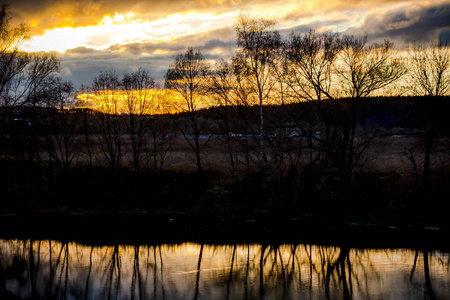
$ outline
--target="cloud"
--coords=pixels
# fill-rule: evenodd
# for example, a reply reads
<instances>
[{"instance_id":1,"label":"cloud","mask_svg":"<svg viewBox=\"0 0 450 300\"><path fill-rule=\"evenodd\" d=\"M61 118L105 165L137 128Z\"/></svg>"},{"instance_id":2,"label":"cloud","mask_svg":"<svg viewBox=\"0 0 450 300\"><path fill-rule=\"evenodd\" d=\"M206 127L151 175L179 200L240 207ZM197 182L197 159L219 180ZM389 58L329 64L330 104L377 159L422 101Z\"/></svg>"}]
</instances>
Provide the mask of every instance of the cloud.
<instances>
[{"instance_id":1,"label":"cloud","mask_svg":"<svg viewBox=\"0 0 450 300\"><path fill-rule=\"evenodd\" d=\"M335 31L356 34L368 33L370 39L375 42L388 38L394 40L397 45L402 45L411 40L422 41L430 41L438 38L450 40L450 0L338 0L330 1L308 0L187 0L127 0L2 0L9 5L14 19L18 18L31 25L34 34L42 34L45 30L63 26L77 28L76 32L72 30L63 31L52 40L61 46L60 55L62 69L66 70L63 75L74 81L75 85L83 83L88 84L103 70L115 69L119 74L135 70L140 67L148 69L155 78L163 78L164 74L177 55L184 52L188 46L201 50L206 59L212 62L220 58L226 59L234 53L235 45L234 19L238 10L250 10L256 15L277 19L283 35L288 34L293 30L297 32L307 32L312 29L319 31ZM124 15L132 13L127 21L146 23L142 30L143 35L132 35L142 32L132 27L112 27L104 34L87 25L96 25L106 15L113 15L117 13ZM72 42L66 48L62 47L64 36Z\"/></svg>"},{"instance_id":2,"label":"cloud","mask_svg":"<svg viewBox=\"0 0 450 300\"><path fill-rule=\"evenodd\" d=\"M395 10L387 11L383 13L377 12L371 13L366 15L363 22L360 26L347 29L347 33L362 34L367 33L370 40L376 41L388 38L396 42L397 46L402 46L409 42L415 41L427 43L432 41L436 41L440 38L444 37L448 37L450 26L450 3L444 5L428 7L419 5L413 6L406 6L400 7Z\"/></svg>"},{"instance_id":3,"label":"cloud","mask_svg":"<svg viewBox=\"0 0 450 300\"><path fill-rule=\"evenodd\" d=\"M66 26L73 27L95 25L106 15L124 14L133 13L134 18L146 21L152 21L162 19L169 15L197 12L204 12L219 14L241 10L251 10L269 16L297 20L315 14L319 14L364 7L368 7L383 3L396 2L391 0L343 0L327 1L307 0L303 1L287 0L169 0L165 1L155 0L79 0L75 1L71 0L3 0L2 2L9 5L15 17L33 25L36 34L42 34L47 29Z\"/></svg>"},{"instance_id":4,"label":"cloud","mask_svg":"<svg viewBox=\"0 0 450 300\"><path fill-rule=\"evenodd\" d=\"M172 0L167 1L153 0L130 0L126 1L120 0L79 0L75 1L71 0L3 0L3 2L9 6L15 18L24 22L32 25L35 34L43 34L45 30L60 27L74 27L96 25L106 15L125 14L132 13L136 20L151 21L162 19L171 14L179 14L197 12L205 12L217 14L235 11L239 8L251 7L255 4L263 2L271 2L268 0Z\"/></svg>"},{"instance_id":5,"label":"cloud","mask_svg":"<svg viewBox=\"0 0 450 300\"><path fill-rule=\"evenodd\" d=\"M235 49L236 43L234 39L234 31L230 28L221 28L214 30L182 37L172 41L157 43L131 43L123 45L114 45L106 50L97 50L87 47L79 47L70 49L59 55L62 69L68 68L73 75L64 74L63 78L67 80L71 79L76 86L85 85L89 85L94 77L99 75L100 71L114 69L120 75L126 72L130 72L142 68L147 69L155 79L162 80L166 71L177 55L185 52L188 46L201 51L205 59L211 62L212 66L220 58L226 58L232 55Z\"/></svg>"},{"instance_id":6,"label":"cloud","mask_svg":"<svg viewBox=\"0 0 450 300\"><path fill-rule=\"evenodd\" d=\"M450 45L450 29L445 29L441 31L440 30L439 36L439 40L445 43Z\"/></svg>"},{"instance_id":7,"label":"cloud","mask_svg":"<svg viewBox=\"0 0 450 300\"><path fill-rule=\"evenodd\" d=\"M339 32L341 27L346 25L349 21L348 18L344 18L340 18L332 19L332 18L325 20L313 20L310 22L305 24L297 25L291 27L287 27L280 30L280 32L284 37L292 32L301 33L306 33L312 30L319 32Z\"/></svg>"},{"instance_id":8,"label":"cloud","mask_svg":"<svg viewBox=\"0 0 450 300\"><path fill-rule=\"evenodd\" d=\"M233 29L227 27L225 28L220 28L195 34L180 37L174 40L158 42L138 43L119 44L111 46L108 50L114 53L120 52L123 55L148 56L166 54L171 55L174 57L181 52L184 52L188 47L192 47L206 53L209 52L233 52L236 44L234 37L234 33ZM75 51L74 48L68 52Z\"/></svg>"},{"instance_id":9,"label":"cloud","mask_svg":"<svg viewBox=\"0 0 450 300\"><path fill-rule=\"evenodd\" d=\"M214 14L220 14L242 10L252 10L265 16L275 17L282 22L296 22L316 16L324 20L329 18L330 14L337 14L348 13L357 15L373 8L387 9L400 3L410 6L421 5L425 7L432 1L435 6L446 4L449 0L406 0L401 2L394 0L339 0L329 1L307 0L300 1L292 0L169 0L165 1L155 0L76 0L3 0L2 2L9 5L15 17L33 25L36 34L41 34L47 29L65 26L74 27L92 25L96 25L105 15L109 15L133 13L134 18L146 21L152 21L162 19L171 14L197 13L206 12Z\"/></svg>"},{"instance_id":10,"label":"cloud","mask_svg":"<svg viewBox=\"0 0 450 300\"><path fill-rule=\"evenodd\" d=\"M66 51L65 52L66 55L90 55L100 53L102 53L102 51L96 50L91 48L83 47L78 47L76 48L70 49Z\"/></svg>"},{"instance_id":11,"label":"cloud","mask_svg":"<svg viewBox=\"0 0 450 300\"><path fill-rule=\"evenodd\" d=\"M59 71L60 75L65 76L72 76L73 74L71 70L69 70L71 69L67 67L63 67L62 69L61 67L60 73Z\"/></svg>"},{"instance_id":12,"label":"cloud","mask_svg":"<svg viewBox=\"0 0 450 300\"><path fill-rule=\"evenodd\" d=\"M71 60L88 59L93 60L95 59L108 60L120 58L121 54L116 52L111 51L97 50L91 48L85 47L78 47L76 48L67 50L62 54L59 55L59 58L63 60Z\"/></svg>"}]
</instances>

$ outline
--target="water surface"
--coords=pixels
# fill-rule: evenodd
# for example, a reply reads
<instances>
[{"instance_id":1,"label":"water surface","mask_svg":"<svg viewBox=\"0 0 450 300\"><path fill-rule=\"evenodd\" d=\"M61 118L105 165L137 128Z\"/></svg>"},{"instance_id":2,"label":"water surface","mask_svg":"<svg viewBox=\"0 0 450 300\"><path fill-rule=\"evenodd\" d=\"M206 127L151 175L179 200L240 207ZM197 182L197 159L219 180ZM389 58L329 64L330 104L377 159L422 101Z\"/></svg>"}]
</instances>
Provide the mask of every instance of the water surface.
<instances>
[{"instance_id":1,"label":"water surface","mask_svg":"<svg viewBox=\"0 0 450 300\"><path fill-rule=\"evenodd\" d=\"M448 252L432 251L419 251L411 249L362 249L304 244L263 245L259 244L217 245L189 243L176 244L95 246L49 240L0 240L0 298L29 299L450 299L450 256Z\"/></svg>"}]
</instances>

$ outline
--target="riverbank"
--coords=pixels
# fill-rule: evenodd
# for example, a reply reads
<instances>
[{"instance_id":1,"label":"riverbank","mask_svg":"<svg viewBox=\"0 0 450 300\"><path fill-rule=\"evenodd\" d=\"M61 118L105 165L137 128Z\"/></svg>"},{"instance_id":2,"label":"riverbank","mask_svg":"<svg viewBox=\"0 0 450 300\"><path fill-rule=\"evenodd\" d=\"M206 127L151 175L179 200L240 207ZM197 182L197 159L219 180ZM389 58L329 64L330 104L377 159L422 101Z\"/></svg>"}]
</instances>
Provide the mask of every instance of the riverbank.
<instances>
[{"instance_id":1,"label":"riverbank","mask_svg":"<svg viewBox=\"0 0 450 300\"><path fill-rule=\"evenodd\" d=\"M212 243L312 243L369 247L443 247L450 228L445 195L450 194L450 177L445 173L432 173L428 184L423 184L414 176L390 172L355 173L350 180L331 170L300 168L282 172L269 166L241 173L207 172L203 174L171 171L159 172L136 172L125 170L115 172L102 168L74 168L66 172L58 172L35 164L3 161L0 167L2 198L0 202L0 215L1 237L12 238L52 239L104 244L127 243L173 243L189 241Z\"/></svg>"},{"instance_id":2,"label":"riverbank","mask_svg":"<svg viewBox=\"0 0 450 300\"><path fill-rule=\"evenodd\" d=\"M64 241L73 241L93 245L175 243L190 242L224 244L245 244L250 243L273 244L285 244L308 243L368 248L404 248L449 249L446 241L450 231L446 228L420 224L388 225L332 220L319 217L305 216L291 218L286 216L266 213L255 214L244 218L219 218L203 216L201 217L184 213L109 213L87 212L79 213L41 212L30 214L13 214L0 216L0 225L3 229L0 234L0 238L15 239L50 239Z\"/></svg>"}]
</instances>

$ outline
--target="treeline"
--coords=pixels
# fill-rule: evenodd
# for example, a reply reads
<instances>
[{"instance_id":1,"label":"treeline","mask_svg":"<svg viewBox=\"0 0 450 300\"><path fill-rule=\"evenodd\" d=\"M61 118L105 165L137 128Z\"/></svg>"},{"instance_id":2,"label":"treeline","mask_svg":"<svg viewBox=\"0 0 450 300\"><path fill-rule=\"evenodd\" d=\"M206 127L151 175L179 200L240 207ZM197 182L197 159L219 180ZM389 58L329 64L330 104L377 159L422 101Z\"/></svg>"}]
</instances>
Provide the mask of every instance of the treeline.
<instances>
[{"instance_id":1,"label":"treeline","mask_svg":"<svg viewBox=\"0 0 450 300\"><path fill-rule=\"evenodd\" d=\"M105 167L113 173L126 169L134 172L167 170L166 160L178 150L180 141L184 141L198 175L204 173L205 152L211 153L213 147L226 157L226 166L218 163L215 170L210 166L207 171L218 171L242 178L249 174L261 176L260 184L267 186L291 199L298 199L300 194L313 197L318 195L326 177L330 174L331 187L345 190L340 197L344 198L350 195L366 153L380 133L382 119L396 114L385 111L390 107L406 108L399 118L401 126L413 128L415 143L402 150L410 163L418 185L427 187L432 179L433 154L445 155L449 151L447 117L450 82L450 48L441 43L426 45L413 44L405 51L398 51L390 41L370 45L366 36L341 35L334 33L292 33L284 38L275 28L277 22L247 14L240 14L235 23L237 50L230 60L211 63L200 52L190 48L177 56L166 72L164 88L158 87L150 73L143 69L120 76L113 71L101 72L88 87L76 92L71 84L56 76L60 64L52 54L31 54L20 51L20 46L30 37L26 25L12 27L7 7L3 5L0 16L0 117L1 161L25 161L66 174L74 165L78 168ZM447 171L444 162L438 171Z\"/></svg>"}]
</instances>

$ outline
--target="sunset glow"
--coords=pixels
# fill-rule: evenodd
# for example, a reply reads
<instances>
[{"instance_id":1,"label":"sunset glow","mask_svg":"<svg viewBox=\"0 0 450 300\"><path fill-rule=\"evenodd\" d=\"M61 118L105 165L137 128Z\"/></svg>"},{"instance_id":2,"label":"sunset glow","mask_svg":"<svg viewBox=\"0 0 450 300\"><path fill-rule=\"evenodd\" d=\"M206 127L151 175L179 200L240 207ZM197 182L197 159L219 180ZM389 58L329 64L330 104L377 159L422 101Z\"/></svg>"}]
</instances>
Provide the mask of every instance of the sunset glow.
<instances>
[{"instance_id":1,"label":"sunset glow","mask_svg":"<svg viewBox=\"0 0 450 300\"><path fill-rule=\"evenodd\" d=\"M158 90L150 90L130 92L118 91L101 91L81 94L76 97L81 101L81 106L105 113L111 113L126 114L130 112L130 107L133 112L139 114L150 114L179 113L187 110L185 100L176 92L169 90ZM215 104L206 98L199 98L196 109L201 109L210 107Z\"/></svg>"},{"instance_id":2,"label":"sunset glow","mask_svg":"<svg viewBox=\"0 0 450 300\"><path fill-rule=\"evenodd\" d=\"M212 14L179 14L171 15L163 19L152 21L143 21L138 18L134 18L132 13L124 15L116 13L114 16L108 15L99 20L97 25L82 27L65 27L48 30L42 35L33 37L31 41L23 49L30 52L49 51L57 51L61 53L69 49L80 47L86 47L98 50L103 50L115 45L123 45L131 43L150 43L169 42L180 37L209 30L220 27L228 20L232 20L235 13L216 16Z\"/></svg>"},{"instance_id":3,"label":"sunset glow","mask_svg":"<svg viewBox=\"0 0 450 300\"><path fill-rule=\"evenodd\" d=\"M82 106L91 108L104 113L118 113L120 114L127 113L131 110L137 113L150 114L156 114L165 113L168 111L168 107L164 100L165 92L158 90L148 90L144 91L127 93L122 91L102 91L95 93L86 93L78 95L77 98L82 102Z\"/></svg>"},{"instance_id":4,"label":"sunset glow","mask_svg":"<svg viewBox=\"0 0 450 300\"><path fill-rule=\"evenodd\" d=\"M113 0L109 1L80 0L75 3L67 0L55 1L3 0L11 9L12 17L30 26L32 37L21 49L28 52L57 51L61 60L61 74L77 86L89 84L91 79L101 71L107 69L113 69L119 72L127 72L142 68L148 69L156 79L161 79L173 59L188 47L199 49L209 62L216 62L220 59L230 59L236 48L236 38L234 27L237 15L241 12L248 12L261 17L275 19L277 23L276 29L285 36L292 32L305 33L311 30L318 32L335 32L358 35L368 34L369 43L381 43L386 39L392 40L398 48L403 49L410 41L426 42L435 41L439 39L450 40L450 0L389 1L379 0L357 1L336 0L325 2L312 0L296 1L291 0L207 1L194 0L157 2L136 0L128 1Z\"/></svg>"}]
</instances>

